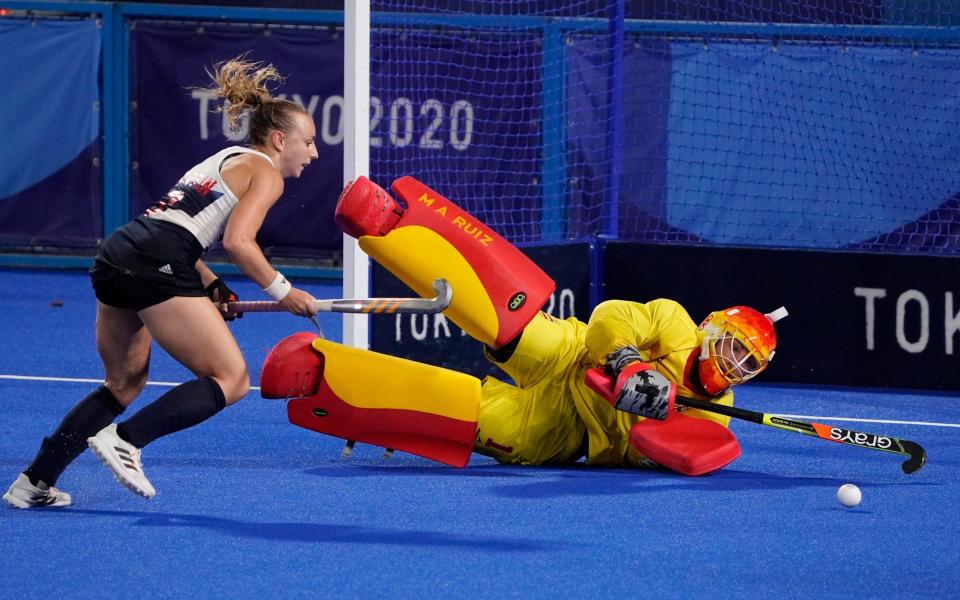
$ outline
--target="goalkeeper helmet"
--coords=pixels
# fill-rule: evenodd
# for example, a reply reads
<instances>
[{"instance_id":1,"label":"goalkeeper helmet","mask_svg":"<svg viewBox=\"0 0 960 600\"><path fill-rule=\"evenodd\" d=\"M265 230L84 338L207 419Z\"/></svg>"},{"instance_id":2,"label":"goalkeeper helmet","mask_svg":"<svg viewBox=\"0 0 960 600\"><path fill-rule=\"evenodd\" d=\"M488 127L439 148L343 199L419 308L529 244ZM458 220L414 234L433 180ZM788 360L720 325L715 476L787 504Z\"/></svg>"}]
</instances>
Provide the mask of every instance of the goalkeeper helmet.
<instances>
[{"instance_id":1,"label":"goalkeeper helmet","mask_svg":"<svg viewBox=\"0 0 960 600\"><path fill-rule=\"evenodd\" d=\"M702 346L699 358L699 372L701 383L709 395L717 395L733 385L745 382L762 372L773 358L776 346L776 335L773 323L788 315L786 309L782 307L770 313L764 314L746 306L735 306L724 310L711 312L699 327L703 334Z\"/></svg>"}]
</instances>

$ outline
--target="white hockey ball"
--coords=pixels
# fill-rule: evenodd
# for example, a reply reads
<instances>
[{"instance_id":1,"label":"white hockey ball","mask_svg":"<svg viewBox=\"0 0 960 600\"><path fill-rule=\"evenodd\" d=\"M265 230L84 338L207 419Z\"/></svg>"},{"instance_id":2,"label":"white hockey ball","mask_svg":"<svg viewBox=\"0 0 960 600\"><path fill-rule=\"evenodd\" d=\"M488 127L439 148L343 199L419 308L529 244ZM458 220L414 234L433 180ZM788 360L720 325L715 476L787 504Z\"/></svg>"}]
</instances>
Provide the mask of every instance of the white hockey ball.
<instances>
[{"instance_id":1,"label":"white hockey ball","mask_svg":"<svg viewBox=\"0 0 960 600\"><path fill-rule=\"evenodd\" d=\"M848 483L839 487L837 494L838 501L844 506L850 508L855 507L860 504L862 497L862 492L856 485Z\"/></svg>"}]
</instances>

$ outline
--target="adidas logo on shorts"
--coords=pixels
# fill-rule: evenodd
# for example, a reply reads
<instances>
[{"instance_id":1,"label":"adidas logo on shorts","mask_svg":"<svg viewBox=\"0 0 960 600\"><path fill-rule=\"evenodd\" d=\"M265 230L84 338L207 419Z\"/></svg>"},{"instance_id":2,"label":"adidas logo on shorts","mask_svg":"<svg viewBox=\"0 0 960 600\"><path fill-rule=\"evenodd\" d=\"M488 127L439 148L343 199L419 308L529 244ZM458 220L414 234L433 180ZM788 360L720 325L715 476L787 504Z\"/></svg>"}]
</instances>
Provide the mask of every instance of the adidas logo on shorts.
<instances>
[{"instance_id":1,"label":"adidas logo on shorts","mask_svg":"<svg viewBox=\"0 0 960 600\"><path fill-rule=\"evenodd\" d=\"M171 267L170 264L166 264L164 265L157 270L160 272L169 275L173 275L173 272Z\"/></svg>"}]
</instances>

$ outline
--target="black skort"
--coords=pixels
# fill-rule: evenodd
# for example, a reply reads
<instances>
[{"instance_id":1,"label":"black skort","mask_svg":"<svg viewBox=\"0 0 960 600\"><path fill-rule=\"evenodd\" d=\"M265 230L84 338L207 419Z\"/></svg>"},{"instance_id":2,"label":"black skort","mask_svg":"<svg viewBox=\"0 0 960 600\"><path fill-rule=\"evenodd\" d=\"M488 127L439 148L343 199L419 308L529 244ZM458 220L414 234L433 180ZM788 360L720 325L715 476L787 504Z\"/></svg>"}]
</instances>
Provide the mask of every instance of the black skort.
<instances>
[{"instance_id":1,"label":"black skort","mask_svg":"<svg viewBox=\"0 0 960 600\"><path fill-rule=\"evenodd\" d=\"M138 311L177 296L205 296L203 285L195 265L204 250L199 242L190 232L176 224L140 216L114 231L101 245L90 272L91 280L97 299L109 306Z\"/></svg>"}]
</instances>

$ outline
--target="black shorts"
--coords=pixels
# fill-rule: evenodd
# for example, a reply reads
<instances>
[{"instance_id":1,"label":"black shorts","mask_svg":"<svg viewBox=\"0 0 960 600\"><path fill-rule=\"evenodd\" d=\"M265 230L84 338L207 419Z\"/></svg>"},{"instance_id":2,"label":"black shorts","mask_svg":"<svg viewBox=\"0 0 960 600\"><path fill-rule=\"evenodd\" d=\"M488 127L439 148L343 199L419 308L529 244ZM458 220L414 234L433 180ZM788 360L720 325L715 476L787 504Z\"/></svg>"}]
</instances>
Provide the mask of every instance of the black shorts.
<instances>
[{"instance_id":1,"label":"black shorts","mask_svg":"<svg viewBox=\"0 0 960 600\"><path fill-rule=\"evenodd\" d=\"M204 296L205 292L195 265L203 251L200 243L192 234L178 225L145 217L137 217L111 234L102 244L90 272L91 280L97 299L108 306L139 311L177 296Z\"/></svg>"},{"instance_id":2,"label":"black shorts","mask_svg":"<svg viewBox=\"0 0 960 600\"><path fill-rule=\"evenodd\" d=\"M138 311L165 301L176 295L157 288L143 280L127 274L118 272L114 275L92 282L96 297L101 303L114 307Z\"/></svg>"}]
</instances>

